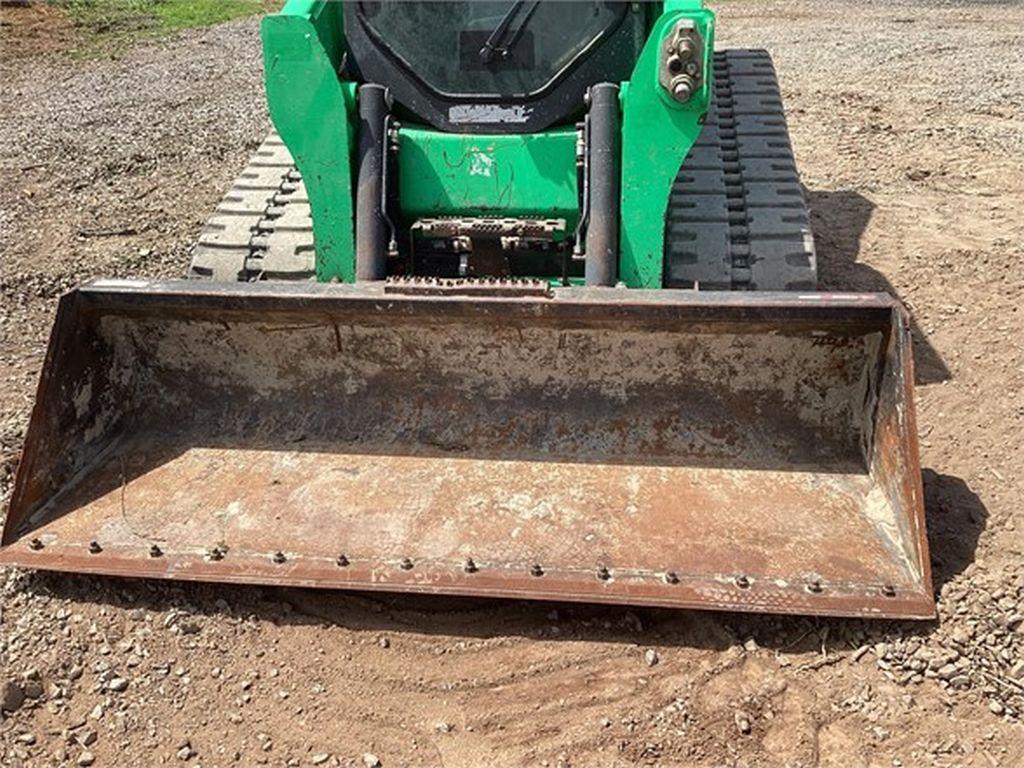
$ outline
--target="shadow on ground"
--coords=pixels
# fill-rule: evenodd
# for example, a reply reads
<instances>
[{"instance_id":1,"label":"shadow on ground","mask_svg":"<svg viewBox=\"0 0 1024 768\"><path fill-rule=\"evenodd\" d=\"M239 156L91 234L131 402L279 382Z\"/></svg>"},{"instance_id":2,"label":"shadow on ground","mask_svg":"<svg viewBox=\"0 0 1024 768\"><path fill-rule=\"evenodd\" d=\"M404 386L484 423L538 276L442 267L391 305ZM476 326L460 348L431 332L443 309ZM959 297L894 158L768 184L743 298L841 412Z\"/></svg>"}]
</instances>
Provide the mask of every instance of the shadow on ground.
<instances>
[{"instance_id":1,"label":"shadow on ground","mask_svg":"<svg viewBox=\"0 0 1024 768\"><path fill-rule=\"evenodd\" d=\"M967 568L974 560L979 539L987 524L988 512L978 495L959 477L940 474L930 469L924 469L923 475L928 536L936 595L942 587Z\"/></svg>"},{"instance_id":2,"label":"shadow on ground","mask_svg":"<svg viewBox=\"0 0 1024 768\"><path fill-rule=\"evenodd\" d=\"M827 191L805 189L805 194L811 213L811 228L814 233L817 251L820 283L823 290L845 291L886 292L900 299L899 293L883 274L859 260L862 238L873 212L874 204L869 200L853 190ZM914 343L915 384L930 384L945 381L953 377L950 370L911 314L911 324Z\"/></svg>"}]
</instances>

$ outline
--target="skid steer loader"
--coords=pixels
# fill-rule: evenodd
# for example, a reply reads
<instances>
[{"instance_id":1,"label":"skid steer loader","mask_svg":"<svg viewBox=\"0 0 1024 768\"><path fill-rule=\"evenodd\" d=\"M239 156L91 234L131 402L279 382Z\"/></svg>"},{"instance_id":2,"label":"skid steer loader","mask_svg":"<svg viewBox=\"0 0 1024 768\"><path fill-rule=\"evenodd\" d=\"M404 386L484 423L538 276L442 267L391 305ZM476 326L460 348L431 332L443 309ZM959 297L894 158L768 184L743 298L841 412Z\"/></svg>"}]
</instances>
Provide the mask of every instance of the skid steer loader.
<instances>
[{"instance_id":1,"label":"skid steer loader","mask_svg":"<svg viewBox=\"0 0 1024 768\"><path fill-rule=\"evenodd\" d=\"M292 0L262 24L267 97L275 128L199 237L187 281L93 281L61 299L2 539L0 562L36 568L129 576L814 614L925 618L934 616L912 398L912 360L907 315L888 295L817 293L814 249L771 61L764 51L714 51L713 14L698 2L336 2Z\"/></svg>"}]
</instances>

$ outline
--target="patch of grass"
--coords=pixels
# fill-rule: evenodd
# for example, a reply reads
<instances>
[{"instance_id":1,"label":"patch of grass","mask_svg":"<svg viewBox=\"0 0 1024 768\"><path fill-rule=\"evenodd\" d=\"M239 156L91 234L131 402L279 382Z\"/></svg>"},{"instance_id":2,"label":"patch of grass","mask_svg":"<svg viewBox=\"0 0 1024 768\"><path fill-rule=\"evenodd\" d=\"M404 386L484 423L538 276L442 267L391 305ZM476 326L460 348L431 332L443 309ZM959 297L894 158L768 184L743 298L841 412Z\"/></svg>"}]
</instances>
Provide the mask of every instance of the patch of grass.
<instances>
[{"instance_id":1,"label":"patch of grass","mask_svg":"<svg viewBox=\"0 0 1024 768\"><path fill-rule=\"evenodd\" d=\"M128 41L141 36L157 36L189 28L209 26L245 16L277 10L281 4L281 0L55 0L55 4L65 12L81 35L83 47L88 50Z\"/></svg>"},{"instance_id":2,"label":"patch of grass","mask_svg":"<svg viewBox=\"0 0 1024 768\"><path fill-rule=\"evenodd\" d=\"M162 32L173 31L187 28L208 26L241 17L276 9L281 3L267 2L260 0L149 0Z\"/></svg>"}]
</instances>

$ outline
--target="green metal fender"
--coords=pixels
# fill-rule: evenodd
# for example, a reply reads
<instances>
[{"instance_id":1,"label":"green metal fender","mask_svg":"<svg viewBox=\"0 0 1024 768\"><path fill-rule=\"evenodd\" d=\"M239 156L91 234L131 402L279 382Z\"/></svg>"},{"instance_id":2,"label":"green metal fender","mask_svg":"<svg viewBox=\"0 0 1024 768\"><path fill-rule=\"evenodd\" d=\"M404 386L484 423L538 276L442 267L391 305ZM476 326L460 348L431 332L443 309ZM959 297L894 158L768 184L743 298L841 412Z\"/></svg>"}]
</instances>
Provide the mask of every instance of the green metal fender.
<instances>
[{"instance_id":1,"label":"green metal fender","mask_svg":"<svg viewBox=\"0 0 1024 768\"><path fill-rule=\"evenodd\" d=\"M620 86L623 117L619 279L629 287L644 288L659 288L663 285L665 217L672 184L684 159L700 134L709 102L713 48L714 15L698 1L666 3L665 11L655 24L642 51L630 80ZM664 38L678 21L685 18L694 21L703 38L704 76L700 89L684 104L677 103L658 82L660 48Z\"/></svg>"},{"instance_id":2,"label":"green metal fender","mask_svg":"<svg viewBox=\"0 0 1024 768\"><path fill-rule=\"evenodd\" d=\"M261 31L263 43L267 100L272 121L293 156L305 183L312 210L318 281L326 281L336 278L349 283L355 280L352 161L356 141L355 110L355 84L341 81L337 74L345 49L342 4L328 0L289 0L281 12L263 19Z\"/></svg>"}]
</instances>

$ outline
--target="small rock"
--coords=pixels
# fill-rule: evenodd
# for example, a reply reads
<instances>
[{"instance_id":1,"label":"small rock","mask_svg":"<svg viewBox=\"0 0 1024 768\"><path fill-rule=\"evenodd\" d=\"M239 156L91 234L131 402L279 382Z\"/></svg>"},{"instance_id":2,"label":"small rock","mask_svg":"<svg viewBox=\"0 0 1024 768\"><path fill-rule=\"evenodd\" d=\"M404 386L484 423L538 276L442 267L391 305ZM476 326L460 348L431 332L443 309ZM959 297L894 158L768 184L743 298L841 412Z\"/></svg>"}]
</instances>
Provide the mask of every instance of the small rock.
<instances>
[{"instance_id":1,"label":"small rock","mask_svg":"<svg viewBox=\"0 0 1024 768\"><path fill-rule=\"evenodd\" d=\"M736 726L739 731L744 734L749 734L752 728L749 716L742 712L736 712L734 715Z\"/></svg>"},{"instance_id":2,"label":"small rock","mask_svg":"<svg viewBox=\"0 0 1024 768\"><path fill-rule=\"evenodd\" d=\"M952 664L944 664L938 671L938 677L943 680L949 680L957 674L958 670L956 666Z\"/></svg>"},{"instance_id":3,"label":"small rock","mask_svg":"<svg viewBox=\"0 0 1024 768\"><path fill-rule=\"evenodd\" d=\"M990 711L991 712L996 715L1001 715L1004 713L1005 709L1003 704L997 700L994 699L990 701L988 706Z\"/></svg>"},{"instance_id":4,"label":"small rock","mask_svg":"<svg viewBox=\"0 0 1024 768\"><path fill-rule=\"evenodd\" d=\"M378 757L371 753L364 753L362 757L365 768L381 768L382 764Z\"/></svg>"},{"instance_id":5,"label":"small rock","mask_svg":"<svg viewBox=\"0 0 1024 768\"><path fill-rule=\"evenodd\" d=\"M28 732L20 734L16 737L16 741L22 744L28 745L30 746L36 744L36 738L34 734Z\"/></svg>"},{"instance_id":6,"label":"small rock","mask_svg":"<svg viewBox=\"0 0 1024 768\"><path fill-rule=\"evenodd\" d=\"M129 682L126 678L119 677L115 677L107 682L107 690L114 692L123 692L128 688Z\"/></svg>"},{"instance_id":7,"label":"small rock","mask_svg":"<svg viewBox=\"0 0 1024 768\"><path fill-rule=\"evenodd\" d=\"M31 699L40 699L43 695L43 687L41 681L35 678L28 678L22 682L22 689L26 698Z\"/></svg>"},{"instance_id":8,"label":"small rock","mask_svg":"<svg viewBox=\"0 0 1024 768\"><path fill-rule=\"evenodd\" d=\"M68 671L67 676L68 680L72 681L77 680L81 678L84 670L81 665L73 665Z\"/></svg>"},{"instance_id":9,"label":"small rock","mask_svg":"<svg viewBox=\"0 0 1024 768\"><path fill-rule=\"evenodd\" d=\"M186 742L176 753L177 758L182 761L188 761L196 754L189 743Z\"/></svg>"},{"instance_id":10,"label":"small rock","mask_svg":"<svg viewBox=\"0 0 1024 768\"><path fill-rule=\"evenodd\" d=\"M600 724L603 728L607 728L611 726L613 722L608 718L606 717L601 719Z\"/></svg>"},{"instance_id":11,"label":"small rock","mask_svg":"<svg viewBox=\"0 0 1024 768\"><path fill-rule=\"evenodd\" d=\"M378 645L382 648L389 648L390 643L389 639L385 636L381 636L378 640Z\"/></svg>"},{"instance_id":12,"label":"small rock","mask_svg":"<svg viewBox=\"0 0 1024 768\"><path fill-rule=\"evenodd\" d=\"M452 731L452 727L449 723L445 722L440 722L435 725L435 731L442 733L449 733Z\"/></svg>"},{"instance_id":13,"label":"small rock","mask_svg":"<svg viewBox=\"0 0 1024 768\"><path fill-rule=\"evenodd\" d=\"M964 674L958 674L950 679L949 683L952 688L959 690L967 689L970 685L971 682L969 677Z\"/></svg>"},{"instance_id":14,"label":"small rock","mask_svg":"<svg viewBox=\"0 0 1024 768\"><path fill-rule=\"evenodd\" d=\"M759 648L759 647L755 639L752 637L746 640L743 645L745 651L750 652L756 652Z\"/></svg>"},{"instance_id":15,"label":"small rock","mask_svg":"<svg viewBox=\"0 0 1024 768\"><path fill-rule=\"evenodd\" d=\"M4 682L0 690L0 709L10 712L18 710L23 704L26 698L23 689L17 684L12 681Z\"/></svg>"},{"instance_id":16,"label":"small rock","mask_svg":"<svg viewBox=\"0 0 1024 768\"><path fill-rule=\"evenodd\" d=\"M180 632L185 635L192 635L197 634L201 631L199 625L193 621L180 621L177 626Z\"/></svg>"},{"instance_id":17,"label":"small rock","mask_svg":"<svg viewBox=\"0 0 1024 768\"><path fill-rule=\"evenodd\" d=\"M77 760L77 765L83 768L86 768L93 765L95 761L95 756L90 751L86 751L81 754Z\"/></svg>"},{"instance_id":18,"label":"small rock","mask_svg":"<svg viewBox=\"0 0 1024 768\"><path fill-rule=\"evenodd\" d=\"M89 717L94 720L98 720L102 718L104 714L104 708L102 704L97 704L90 712Z\"/></svg>"},{"instance_id":19,"label":"small rock","mask_svg":"<svg viewBox=\"0 0 1024 768\"><path fill-rule=\"evenodd\" d=\"M655 649L646 649L644 656L645 663L650 667L655 666L659 661L659 657Z\"/></svg>"},{"instance_id":20,"label":"small rock","mask_svg":"<svg viewBox=\"0 0 1024 768\"><path fill-rule=\"evenodd\" d=\"M1017 680L1024 680L1024 658L1012 665L1009 671L1009 676Z\"/></svg>"},{"instance_id":21,"label":"small rock","mask_svg":"<svg viewBox=\"0 0 1024 768\"><path fill-rule=\"evenodd\" d=\"M311 758L311 763L314 765L320 765L327 762L330 758L330 753L316 753Z\"/></svg>"},{"instance_id":22,"label":"small rock","mask_svg":"<svg viewBox=\"0 0 1024 768\"><path fill-rule=\"evenodd\" d=\"M84 747L89 747L97 741L98 737L98 733L95 729L87 728L76 735L76 739L79 744Z\"/></svg>"}]
</instances>

